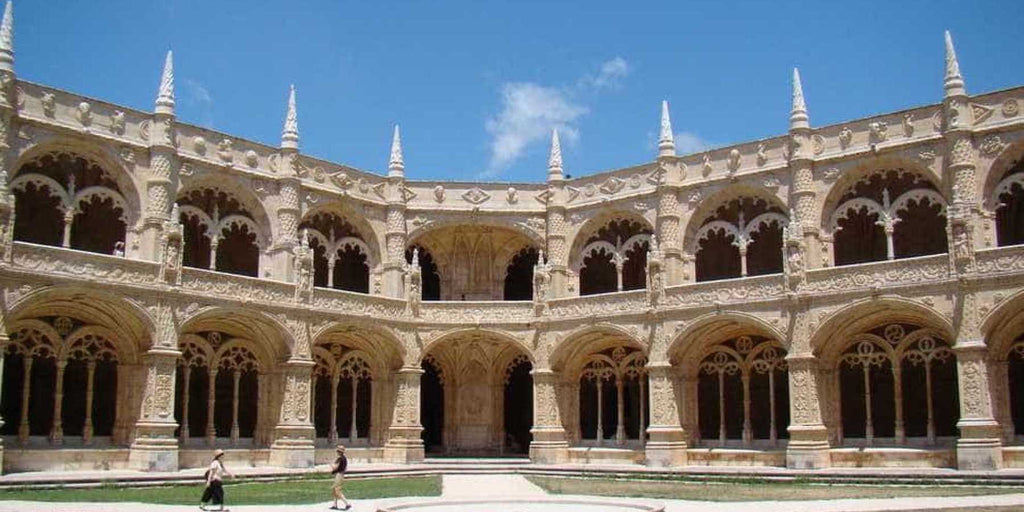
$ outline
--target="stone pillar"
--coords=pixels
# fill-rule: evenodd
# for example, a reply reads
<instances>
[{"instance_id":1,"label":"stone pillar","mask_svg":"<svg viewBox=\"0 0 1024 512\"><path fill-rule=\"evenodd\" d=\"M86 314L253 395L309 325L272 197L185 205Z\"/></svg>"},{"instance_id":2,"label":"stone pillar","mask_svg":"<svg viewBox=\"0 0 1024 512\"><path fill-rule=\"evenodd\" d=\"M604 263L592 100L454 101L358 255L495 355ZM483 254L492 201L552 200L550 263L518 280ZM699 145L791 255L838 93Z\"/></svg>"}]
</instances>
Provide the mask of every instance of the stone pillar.
<instances>
[{"instance_id":1,"label":"stone pillar","mask_svg":"<svg viewBox=\"0 0 1024 512\"><path fill-rule=\"evenodd\" d=\"M175 129L175 107L173 87L174 80L172 54L168 52L165 62L153 117L149 122L149 171L145 181L146 199L140 237L141 257L155 262L159 257L162 229L166 221L170 220L171 207L175 202L179 184L179 164L177 156Z\"/></svg>"},{"instance_id":2,"label":"stone pillar","mask_svg":"<svg viewBox=\"0 0 1024 512\"><path fill-rule=\"evenodd\" d=\"M406 212L404 161L399 128L396 124L394 131L386 184L386 200L387 204L385 234L385 242L386 254L383 264L383 294L388 297L405 298L404 270L406 262L404 257L408 236L405 216Z\"/></svg>"},{"instance_id":3,"label":"stone pillar","mask_svg":"<svg viewBox=\"0 0 1024 512\"><path fill-rule=\"evenodd\" d=\"M993 414L993 403L987 357L987 348L981 340L966 341L961 339L954 348L957 358L960 405L960 419L957 424L960 434L956 447L958 469L987 470L999 469L1003 466L1002 452L1001 429Z\"/></svg>"},{"instance_id":4,"label":"stone pillar","mask_svg":"<svg viewBox=\"0 0 1024 512\"><path fill-rule=\"evenodd\" d=\"M657 238L660 243L659 247L664 256L666 279L666 286L682 284L683 268L683 260L680 231L681 221L681 212L678 199L679 189L667 183L659 184L657 217L656 222ZM667 178L663 176L662 181Z\"/></svg>"},{"instance_id":5,"label":"stone pillar","mask_svg":"<svg viewBox=\"0 0 1024 512\"><path fill-rule=\"evenodd\" d=\"M793 85L793 105L790 118L790 156L789 167L792 185L790 190L791 222L794 240L803 239L802 247L793 248L805 252L803 259L807 268L816 268L821 266L821 261L819 235L820 235L813 175L813 157L811 149L811 128L798 71L794 68Z\"/></svg>"},{"instance_id":6,"label":"stone pillar","mask_svg":"<svg viewBox=\"0 0 1024 512\"><path fill-rule=\"evenodd\" d=\"M423 369L413 366L403 366L394 376L396 387L396 396L392 421L388 434L388 440L384 447L384 461L394 463L410 463L422 461L425 455L421 435L423 428L420 421L420 381Z\"/></svg>"},{"instance_id":7,"label":"stone pillar","mask_svg":"<svg viewBox=\"0 0 1024 512\"><path fill-rule=\"evenodd\" d=\"M279 226L278 238L271 243L270 260L273 266L271 271L275 277L291 282L299 282L298 276L295 275L294 252L299 243L298 227L301 213L299 201L299 192L301 188L301 183L297 175L287 175L279 181L278 197L279 203L277 214ZM281 165L287 169L293 169L292 161L298 159L298 155L292 150L281 149ZM261 276L265 275L261 268Z\"/></svg>"},{"instance_id":8,"label":"stone pillar","mask_svg":"<svg viewBox=\"0 0 1024 512\"><path fill-rule=\"evenodd\" d=\"M648 397L650 408L650 424L647 429L649 439L645 446L646 465L655 467L684 466L687 462L687 436L683 428L672 378L672 367L665 361L664 363L652 363L647 366L648 390Z\"/></svg>"},{"instance_id":9,"label":"stone pillar","mask_svg":"<svg viewBox=\"0 0 1024 512\"><path fill-rule=\"evenodd\" d=\"M817 360L810 354L793 354L786 357L789 368L790 424L788 430L790 437L786 452L787 467L793 469L820 469L830 467L831 463L829 448L828 431L822 420L820 387L818 383Z\"/></svg>"},{"instance_id":10,"label":"stone pillar","mask_svg":"<svg viewBox=\"0 0 1024 512\"><path fill-rule=\"evenodd\" d=\"M972 123L969 99L950 35L948 30L945 34L946 65L943 106L945 114L942 134L946 147L948 157L944 159L945 166L943 179L948 187L951 202L947 210L949 226L949 253L958 272L969 272L974 266L974 226L978 211L978 203L976 199L976 151L971 128Z\"/></svg>"},{"instance_id":11,"label":"stone pillar","mask_svg":"<svg viewBox=\"0 0 1024 512\"><path fill-rule=\"evenodd\" d=\"M176 471L178 467L178 442L174 435L174 431L177 426L174 416L174 408L176 365L180 352L174 349L156 348L147 352L144 357L145 381L141 383L143 387L141 412L135 426L134 442L130 445L129 458L129 468L145 471Z\"/></svg>"},{"instance_id":12,"label":"stone pillar","mask_svg":"<svg viewBox=\"0 0 1024 512\"><path fill-rule=\"evenodd\" d=\"M291 360L284 364L280 375L283 382L283 396L270 450L269 466L296 468L307 468L314 466L314 441L315 435L310 406L310 396L312 384L312 374L314 363L309 360ZM262 389L261 392L270 392Z\"/></svg>"},{"instance_id":13,"label":"stone pillar","mask_svg":"<svg viewBox=\"0 0 1024 512\"><path fill-rule=\"evenodd\" d=\"M531 430L532 439L529 449L529 455L532 462L542 464L551 464L564 463L568 461L568 445L566 431L560 418L557 395L558 377L551 369L539 368L532 370L534 393L534 413L533 426Z\"/></svg>"}]
</instances>

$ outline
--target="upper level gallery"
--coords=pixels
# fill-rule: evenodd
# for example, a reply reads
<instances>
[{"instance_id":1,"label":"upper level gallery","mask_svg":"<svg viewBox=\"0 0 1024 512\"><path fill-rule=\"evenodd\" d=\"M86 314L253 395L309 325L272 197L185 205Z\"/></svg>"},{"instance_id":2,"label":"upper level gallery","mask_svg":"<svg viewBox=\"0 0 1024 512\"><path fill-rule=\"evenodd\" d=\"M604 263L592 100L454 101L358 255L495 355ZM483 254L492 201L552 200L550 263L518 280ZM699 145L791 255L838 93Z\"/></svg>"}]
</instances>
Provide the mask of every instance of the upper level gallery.
<instances>
[{"instance_id":1,"label":"upper level gallery","mask_svg":"<svg viewBox=\"0 0 1024 512\"><path fill-rule=\"evenodd\" d=\"M611 300L615 311L644 311L659 304L684 306L782 296L790 292L826 293L828 282L870 287L895 284L902 279L939 279L999 266L1000 259L1020 252L1006 247L1024 244L1024 87L968 96L951 41L947 36L944 102L822 127L811 127L799 75L795 70L789 133L685 156L676 154L667 102L663 104L657 157L642 165L574 178L565 175L557 133L553 135L546 183L455 183L407 179L399 132L396 126L385 176L301 154L295 91L290 91L280 145L273 147L181 122L175 117L173 57L167 54L152 114L17 79L14 71L13 22L8 13L0 28L0 223L3 227L3 264L14 272L85 277L270 304L295 303L330 312L358 312L393 317L409 314L431 320L528 321L537 315L588 316Z\"/></svg>"}]
</instances>

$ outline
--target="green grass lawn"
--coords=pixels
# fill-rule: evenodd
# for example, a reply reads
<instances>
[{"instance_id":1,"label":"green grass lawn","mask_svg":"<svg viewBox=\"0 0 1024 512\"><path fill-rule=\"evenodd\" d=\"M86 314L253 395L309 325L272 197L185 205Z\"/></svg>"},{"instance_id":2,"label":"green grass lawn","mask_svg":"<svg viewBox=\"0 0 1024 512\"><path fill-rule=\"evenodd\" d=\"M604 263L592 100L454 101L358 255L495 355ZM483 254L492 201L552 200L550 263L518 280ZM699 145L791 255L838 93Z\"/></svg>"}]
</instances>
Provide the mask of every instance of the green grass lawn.
<instances>
[{"instance_id":1,"label":"green grass lawn","mask_svg":"<svg viewBox=\"0 0 1024 512\"><path fill-rule=\"evenodd\" d=\"M136 502L161 504L198 505L204 486L198 483L144 488L116 488L112 486L90 489L22 490L0 491L0 500L18 500L52 502ZM306 478L302 479L277 482L238 482L225 481L225 504L232 505L283 504L302 504L326 502L332 499L331 490L332 480L328 478ZM441 477L436 475L423 477L383 478L345 481L344 492L348 499L370 499L411 496L440 496L442 487Z\"/></svg>"},{"instance_id":2,"label":"green grass lawn","mask_svg":"<svg viewBox=\"0 0 1024 512\"><path fill-rule=\"evenodd\" d=\"M553 494L571 494L711 501L758 501L863 498L928 497L985 495L1024 492L1024 487L938 486L909 486L837 485L779 482L706 483L677 480L652 480L596 478L573 478L528 476L528 480Z\"/></svg>"}]
</instances>

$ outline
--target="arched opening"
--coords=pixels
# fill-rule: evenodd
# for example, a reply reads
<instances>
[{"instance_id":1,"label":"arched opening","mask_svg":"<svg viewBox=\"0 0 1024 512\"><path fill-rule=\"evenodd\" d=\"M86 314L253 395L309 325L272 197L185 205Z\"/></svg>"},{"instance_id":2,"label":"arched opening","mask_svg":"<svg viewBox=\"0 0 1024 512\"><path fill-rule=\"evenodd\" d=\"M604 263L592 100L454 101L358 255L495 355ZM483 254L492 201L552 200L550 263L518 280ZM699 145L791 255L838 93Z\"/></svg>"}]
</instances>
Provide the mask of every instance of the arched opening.
<instances>
[{"instance_id":1,"label":"arched opening","mask_svg":"<svg viewBox=\"0 0 1024 512\"><path fill-rule=\"evenodd\" d=\"M586 239L576 260L575 270L578 274L580 295L586 295L645 288L647 258L652 230L640 222L627 219L616 219L608 222Z\"/></svg>"},{"instance_id":2,"label":"arched opening","mask_svg":"<svg viewBox=\"0 0 1024 512\"><path fill-rule=\"evenodd\" d=\"M178 435L184 445L192 438L204 439L208 445L227 444L234 446L241 444L256 445L259 437L261 394L268 389L261 389L262 371L257 357L248 346L250 342L220 331L213 330L183 334L181 343L182 355L178 361L175 416L179 423Z\"/></svg>"},{"instance_id":3,"label":"arched opening","mask_svg":"<svg viewBox=\"0 0 1024 512\"><path fill-rule=\"evenodd\" d=\"M763 337L744 335L717 344L708 349L698 367L698 424L702 444L710 446L749 446L766 442L772 446L780 439L788 438L787 426L789 421L788 372L785 360L786 352L779 343Z\"/></svg>"},{"instance_id":4,"label":"arched opening","mask_svg":"<svg viewBox=\"0 0 1024 512\"><path fill-rule=\"evenodd\" d=\"M428 357L423 360L421 365L424 371L421 380L421 423L423 427L422 438L426 453L440 453L444 451L445 399L445 393L443 376L438 364L433 358Z\"/></svg>"},{"instance_id":5,"label":"arched opening","mask_svg":"<svg viewBox=\"0 0 1024 512\"><path fill-rule=\"evenodd\" d=\"M314 425L318 438L326 438L326 444L332 446L343 440L347 446L365 446L370 444L372 426L375 382L374 371L370 356L361 350L336 343L316 348L314 356L315 364L313 378Z\"/></svg>"},{"instance_id":6,"label":"arched opening","mask_svg":"<svg viewBox=\"0 0 1024 512\"><path fill-rule=\"evenodd\" d=\"M531 300L533 296L533 271L538 262L539 256L538 250L532 247L528 247L519 251L512 259L507 268L504 285L504 300Z\"/></svg>"},{"instance_id":7,"label":"arched opening","mask_svg":"<svg viewBox=\"0 0 1024 512\"><path fill-rule=\"evenodd\" d=\"M96 253L113 254L118 243L124 244L127 225L128 207L114 178L98 164L80 156L60 151L43 155L22 165L10 185L15 197L15 221L14 238L21 241L65 247Z\"/></svg>"},{"instance_id":8,"label":"arched opening","mask_svg":"<svg viewBox=\"0 0 1024 512\"><path fill-rule=\"evenodd\" d=\"M429 250L419 245L415 245L406 250L405 257L408 264L412 263L413 252L418 251L419 264L421 269L422 283L422 300L427 301L432 301L441 300L440 283L440 276L438 272L438 268Z\"/></svg>"},{"instance_id":9,"label":"arched opening","mask_svg":"<svg viewBox=\"0 0 1024 512\"><path fill-rule=\"evenodd\" d=\"M910 324L897 322L882 325L853 337L840 355L837 362L841 423L840 441L856 444L932 444L950 441L956 433L956 423L959 419L958 392L955 357L948 343L935 331Z\"/></svg>"},{"instance_id":10,"label":"arched opening","mask_svg":"<svg viewBox=\"0 0 1024 512\"><path fill-rule=\"evenodd\" d=\"M830 217L828 229L832 232L835 264L842 265L943 253L947 251L945 200L934 185L921 175L901 169L889 169L875 172L852 185L837 201L838 205Z\"/></svg>"},{"instance_id":11,"label":"arched opening","mask_svg":"<svg viewBox=\"0 0 1024 512\"><path fill-rule=\"evenodd\" d=\"M3 412L6 422L1 432L5 435L16 435L19 444L39 444L43 436L53 445L91 445L95 442L106 445L121 443L122 437L117 431L119 354L115 344L95 327L78 320L62 316L38 318L15 327L6 348L7 356L4 361Z\"/></svg>"},{"instance_id":12,"label":"arched opening","mask_svg":"<svg viewBox=\"0 0 1024 512\"><path fill-rule=\"evenodd\" d=\"M180 207L179 221L183 224L184 237L183 265L254 277L258 276L261 239L257 225L252 215L237 199L226 192L211 188L201 188L186 192L176 201Z\"/></svg>"},{"instance_id":13,"label":"arched opening","mask_svg":"<svg viewBox=\"0 0 1024 512\"><path fill-rule=\"evenodd\" d=\"M644 443L649 416L646 385L646 359L640 351L634 348L620 345L592 353L584 358L577 382L578 431L581 444L585 446L626 446L637 447Z\"/></svg>"},{"instance_id":14,"label":"arched opening","mask_svg":"<svg viewBox=\"0 0 1024 512\"><path fill-rule=\"evenodd\" d=\"M503 447L505 451L515 454L527 454L532 437L531 433L533 413L533 390L532 365L526 356L518 356L507 365L505 370L504 391L504 429L505 433Z\"/></svg>"},{"instance_id":15,"label":"arched opening","mask_svg":"<svg viewBox=\"0 0 1024 512\"><path fill-rule=\"evenodd\" d=\"M740 197L731 200L718 208L705 219L695 236L696 243L695 268L697 282L776 273L782 272L782 230L789 223L784 210L764 199L753 197Z\"/></svg>"},{"instance_id":16,"label":"arched opening","mask_svg":"<svg viewBox=\"0 0 1024 512\"><path fill-rule=\"evenodd\" d=\"M310 245L314 253L314 286L326 287L369 294L370 271L372 266L372 260L366 240L362 233L348 220L333 213L320 212L307 218L298 227L310 237Z\"/></svg>"},{"instance_id":17,"label":"arched opening","mask_svg":"<svg viewBox=\"0 0 1024 512\"><path fill-rule=\"evenodd\" d=\"M996 226L998 246L1024 244L1024 159L1020 159L1010 167L993 192L993 198L996 205Z\"/></svg>"},{"instance_id":18,"label":"arched opening","mask_svg":"<svg viewBox=\"0 0 1024 512\"><path fill-rule=\"evenodd\" d=\"M1013 434L1019 436L1024 435L1024 334L1015 340L1007 355L1007 377L1008 381L1010 416L1014 425Z\"/></svg>"}]
</instances>

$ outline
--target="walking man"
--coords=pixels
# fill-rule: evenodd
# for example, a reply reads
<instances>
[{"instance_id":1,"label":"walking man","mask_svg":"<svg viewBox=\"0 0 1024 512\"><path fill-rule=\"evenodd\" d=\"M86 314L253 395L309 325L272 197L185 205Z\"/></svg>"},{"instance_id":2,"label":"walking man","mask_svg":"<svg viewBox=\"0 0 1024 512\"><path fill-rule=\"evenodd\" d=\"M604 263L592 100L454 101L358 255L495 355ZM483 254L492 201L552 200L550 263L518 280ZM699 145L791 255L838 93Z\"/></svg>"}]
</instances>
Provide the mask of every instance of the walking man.
<instances>
[{"instance_id":1,"label":"walking man","mask_svg":"<svg viewBox=\"0 0 1024 512\"><path fill-rule=\"evenodd\" d=\"M334 476L334 483L332 488L334 500L334 503L331 509L336 510L347 510L352 507L343 494L342 489L345 473L347 469L347 459L345 455L345 447L342 445L338 445L336 449L337 457L335 461L332 465L332 473ZM339 498L345 505L343 509L339 509L338 502Z\"/></svg>"},{"instance_id":2,"label":"walking man","mask_svg":"<svg viewBox=\"0 0 1024 512\"><path fill-rule=\"evenodd\" d=\"M224 504L224 493L222 485L222 481L225 476L233 476L223 465L222 458L225 452L221 449L217 449L206 473L206 487L201 498L200 510L207 510L205 506L207 502L212 500L212 504L219 505L218 511L225 511Z\"/></svg>"}]
</instances>

